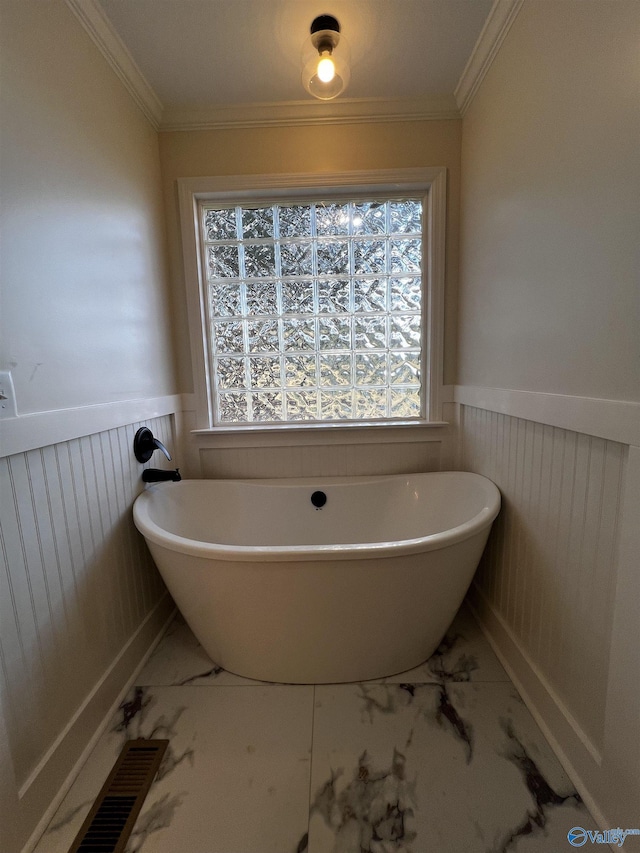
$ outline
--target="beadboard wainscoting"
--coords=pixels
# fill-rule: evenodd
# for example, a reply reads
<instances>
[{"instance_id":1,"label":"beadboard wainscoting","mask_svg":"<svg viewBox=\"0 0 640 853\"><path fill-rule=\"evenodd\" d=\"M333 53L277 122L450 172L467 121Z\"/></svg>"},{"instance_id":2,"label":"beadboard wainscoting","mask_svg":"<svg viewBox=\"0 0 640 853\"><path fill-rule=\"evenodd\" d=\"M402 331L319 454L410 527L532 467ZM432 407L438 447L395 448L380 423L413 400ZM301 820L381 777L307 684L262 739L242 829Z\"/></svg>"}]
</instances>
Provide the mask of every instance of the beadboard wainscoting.
<instances>
[{"instance_id":1,"label":"beadboard wainscoting","mask_svg":"<svg viewBox=\"0 0 640 853\"><path fill-rule=\"evenodd\" d=\"M545 395L502 392L483 394L481 389L461 388L455 392L460 404L458 416L458 466L487 476L499 486L504 499L471 591L471 600L487 634L595 814L603 824L619 826L632 818L632 805L640 796L638 784L640 726L637 652L632 670L624 673L619 661L635 659L630 653L640 628L637 570L639 547L637 528L638 506L633 486L638 476L638 448L634 446L639 405L612 401L615 411L623 410L628 428L621 427L621 420L610 417L606 400L590 407L578 398L553 399L545 417ZM632 755L620 763L626 742ZM537 397L539 420L531 418ZM630 443L606 439L607 432ZM558 423L573 424L575 429L562 428Z\"/></svg>"},{"instance_id":2,"label":"beadboard wainscoting","mask_svg":"<svg viewBox=\"0 0 640 853\"><path fill-rule=\"evenodd\" d=\"M42 828L113 707L150 650L174 608L143 541L133 525L131 506L141 487L141 466L133 457L132 440L141 422L114 425L101 431L77 435L93 423L93 413L80 409L17 418L3 434L3 449L20 445L20 421L30 424L23 433L24 450L0 457L0 532L2 551L0 561L0 694L4 719L3 767L13 769L13 809L20 814L19 840L21 847ZM179 398L167 398L164 407L138 400L128 408L139 415L169 412L143 421L173 452L176 448L175 416L172 407ZM38 434L63 435L65 418L70 439L33 448ZM126 417L126 404L102 407L103 423Z\"/></svg>"},{"instance_id":3,"label":"beadboard wainscoting","mask_svg":"<svg viewBox=\"0 0 640 853\"><path fill-rule=\"evenodd\" d=\"M581 725L586 739L598 756L603 745L606 692L593 687L606 684L616 578L615 567L619 512L627 448L619 443L464 405L462 409L462 467L480 471L500 485L504 505L476 576L476 585L514 633L528 656L543 670L557 694Z\"/></svg>"}]
</instances>

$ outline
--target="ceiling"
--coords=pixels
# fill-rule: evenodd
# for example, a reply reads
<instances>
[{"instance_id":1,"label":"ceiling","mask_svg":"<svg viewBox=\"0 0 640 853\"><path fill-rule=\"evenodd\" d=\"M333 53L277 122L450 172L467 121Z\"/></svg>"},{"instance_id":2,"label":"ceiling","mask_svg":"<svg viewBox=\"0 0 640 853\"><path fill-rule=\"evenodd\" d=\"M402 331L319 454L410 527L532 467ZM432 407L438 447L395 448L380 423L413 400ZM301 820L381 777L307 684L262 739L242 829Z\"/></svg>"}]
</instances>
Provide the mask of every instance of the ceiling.
<instances>
[{"instance_id":1,"label":"ceiling","mask_svg":"<svg viewBox=\"0 0 640 853\"><path fill-rule=\"evenodd\" d=\"M244 115L250 105L281 109L285 107L329 112L339 100L344 114L351 103L361 112L382 102L420 103L423 110L444 114L457 111L454 92L494 5L491 0L67 0L72 7L82 7L85 17L88 3L103 16L114 38L123 44L148 87L161 114L159 125L184 122L189 116ZM334 102L318 102L305 92L301 83L301 49L312 21L319 14L333 14L338 20L351 48L351 81L347 91Z\"/></svg>"}]
</instances>

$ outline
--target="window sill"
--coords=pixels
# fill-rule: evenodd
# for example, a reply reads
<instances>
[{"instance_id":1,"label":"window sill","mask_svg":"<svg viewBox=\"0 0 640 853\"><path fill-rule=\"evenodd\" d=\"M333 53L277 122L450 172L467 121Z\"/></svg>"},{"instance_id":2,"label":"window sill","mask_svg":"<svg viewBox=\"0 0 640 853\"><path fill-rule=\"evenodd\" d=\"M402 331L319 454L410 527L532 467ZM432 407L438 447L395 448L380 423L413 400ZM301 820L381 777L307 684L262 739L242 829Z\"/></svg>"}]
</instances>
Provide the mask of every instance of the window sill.
<instances>
[{"instance_id":1,"label":"window sill","mask_svg":"<svg viewBox=\"0 0 640 853\"><path fill-rule=\"evenodd\" d=\"M332 444L375 444L432 441L441 440L443 431L448 429L449 423L445 421L417 421L373 422L348 423L261 425L234 426L192 430L191 434L200 447L300 446L318 446Z\"/></svg>"}]
</instances>

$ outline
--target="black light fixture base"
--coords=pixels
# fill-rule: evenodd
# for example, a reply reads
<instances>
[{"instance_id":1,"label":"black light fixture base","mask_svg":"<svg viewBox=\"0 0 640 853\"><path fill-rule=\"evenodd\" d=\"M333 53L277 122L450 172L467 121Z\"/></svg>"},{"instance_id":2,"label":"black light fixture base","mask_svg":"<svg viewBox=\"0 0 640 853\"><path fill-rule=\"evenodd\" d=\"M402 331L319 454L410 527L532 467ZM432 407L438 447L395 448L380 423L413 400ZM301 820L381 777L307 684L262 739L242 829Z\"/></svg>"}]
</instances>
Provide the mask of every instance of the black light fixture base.
<instances>
[{"instance_id":1,"label":"black light fixture base","mask_svg":"<svg viewBox=\"0 0 640 853\"><path fill-rule=\"evenodd\" d=\"M320 15L313 20L310 28L310 32L312 35L319 31L328 30L340 33L340 25L336 18L330 15Z\"/></svg>"}]
</instances>

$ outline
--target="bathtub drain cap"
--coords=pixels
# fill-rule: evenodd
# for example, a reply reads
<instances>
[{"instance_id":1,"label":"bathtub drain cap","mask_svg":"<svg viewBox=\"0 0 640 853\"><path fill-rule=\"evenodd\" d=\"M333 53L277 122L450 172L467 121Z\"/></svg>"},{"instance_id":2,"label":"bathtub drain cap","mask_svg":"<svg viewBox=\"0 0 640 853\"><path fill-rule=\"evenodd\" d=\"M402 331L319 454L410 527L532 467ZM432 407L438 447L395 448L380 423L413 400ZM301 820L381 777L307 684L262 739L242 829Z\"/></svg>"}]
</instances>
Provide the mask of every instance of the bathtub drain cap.
<instances>
[{"instance_id":1,"label":"bathtub drain cap","mask_svg":"<svg viewBox=\"0 0 640 853\"><path fill-rule=\"evenodd\" d=\"M311 496L311 501L313 505L316 509L320 509L325 505L327 501L327 497L325 493L321 491L315 491Z\"/></svg>"}]
</instances>

